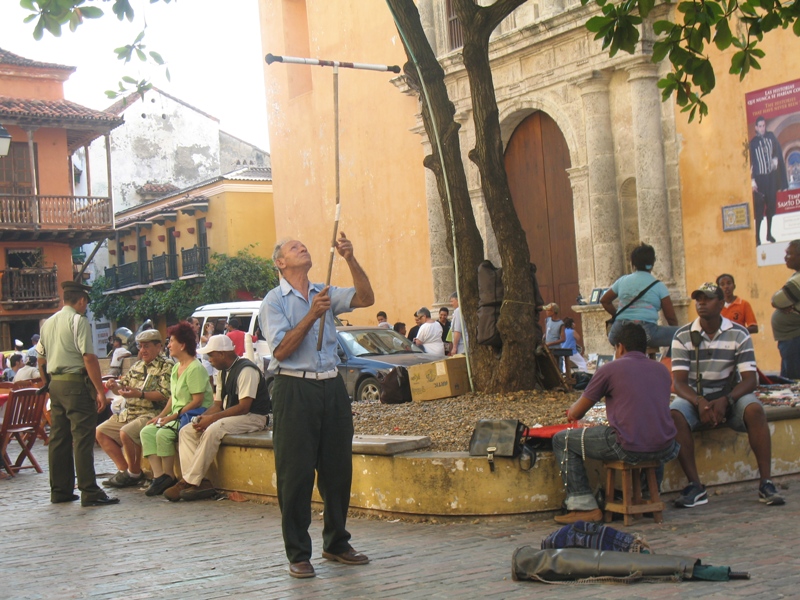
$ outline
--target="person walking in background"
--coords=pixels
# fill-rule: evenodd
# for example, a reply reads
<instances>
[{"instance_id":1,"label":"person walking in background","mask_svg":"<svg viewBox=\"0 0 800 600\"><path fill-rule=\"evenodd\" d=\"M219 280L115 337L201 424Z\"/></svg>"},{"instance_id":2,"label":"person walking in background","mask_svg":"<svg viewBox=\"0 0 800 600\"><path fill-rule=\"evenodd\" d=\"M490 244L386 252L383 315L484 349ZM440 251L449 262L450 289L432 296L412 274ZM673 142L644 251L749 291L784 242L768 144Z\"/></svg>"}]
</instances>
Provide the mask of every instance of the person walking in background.
<instances>
[{"instance_id":1,"label":"person walking in background","mask_svg":"<svg viewBox=\"0 0 800 600\"><path fill-rule=\"evenodd\" d=\"M467 338L465 325L462 318L457 291L450 296L451 307L453 308L451 327L452 337L452 346L450 352L451 357L457 354L464 354Z\"/></svg>"},{"instance_id":2,"label":"person walking in background","mask_svg":"<svg viewBox=\"0 0 800 600\"><path fill-rule=\"evenodd\" d=\"M421 325L423 321L422 317L416 313L414 313L413 318L414 318L415 324L408 333L408 337L409 341L413 342Z\"/></svg>"},{"instance_id":3,"label":"person walking in background","mask_svg":"<svg viewBox=\"0 0 800 600\"><path fill-rule=\"evenodd\" d=\"M561 347L562 335L562 330L564 323L559 316L560 308L558 304L554 303L550 303L543 307L546 313L545 336L545 344L551 348L557 348Z\"/></svg>"},{"instance_id":4,"label":"person walking in background","mask_svg":"<svg viewBox=\"0 0 800 600\"><path fill-rule=\"evenodd\" d=\"M564 326L562 332L562 339L561 348L567 349L571 349L573 352L569 359L577 371L587 372L587 363L581 353L581 349L578 347L582 345L582 340L580 335L574 328L574 319L567 317L563 319Z\"/></svg>"},{"instance_id":5,"label":"person walking in background","mask_svg":"<svg viewBox=\"0 0 800 600\"><path fill-rule=\"evenodd\" d=\"M419 329L413 341L415 345L419 346L428 354L444 357L444 345L442 341L442 331L440 323L432 319L431 314L428 308L422 307L416 313L421 321Z\"/></svg>"},{"instance_id":6,"label":"person walking in background","mask_svg":"<svg viewBox=\"0 0 800 600\"><path fill-rule=\"evenodd\" d=\"M405 337L407 335L406 324L398 321L394 324L393 329L396 332Z\"/></svg>"},{"instance_id":7,"label":"person walking in background","mask_svg":"<svg viewBox=\"0 0 800 600\"><path fill-rule=\"evenodd\" d=\"M723 274L717 277L716 282L723 292L725 305L722 311L722 316L745 327L749 333L753 334L758 332L758 325L752 308L749 302L738 297L734 294L736 288L733 276L729 274Z\"/></svg>"},{"instance_id":8,"label":"person walking in background","mask_svg":"<svg viewBox=\"0 0 800 600\"><path fill-rule=\"evenodd\" d=\"M388 321L387 313L383 311L379 311L376 317L378 326L383 328L390 329L392 328L391 324Z\"/></svg>"},{"instance_id":9,"label":"person walking in background","mask_svg":"<svg viewBox=\"0 0 800 600\"><path fill-rule=\"evenodd\" d=\"M789 242L785 252L785 263L788 268L794 271L792 275L782 288L772 296L771 304L775 309L771 320L774 339L776 340L781 357L781 376L792 379L800 379L800 239Z\"/></svg>"},{"instance_id":10,"label":"person walking in background","mask_svg":"<svg viewBox=\"0 0 800 600\"><path fill-rule=\"evenodd\" d=\"M651 274L656 258L654 248L643 243L631 252L631 263L634 269L633 273L620 277L600 299L601 305L615 320L608 334L608 341L615 346L617 342L617 333L625 323L632 322L642 325L647 334L649 347L669 347L678 328L678 322L669 292L666 286ZM660 309L669 326L658 326ZM612 304L619 297L618 309ZM617 317L624 314L622 318Z\"/></svg>"},{"instance_id":11,"label":"person walking in background","mask_svg":"<svg viewBox=\"0 0 800 600\"><path fill-rule=\"evenodd\" d=\"M99 362L93 347L91 327L85 315L88 308L91 287L74 281L62 282L64 307L43 324L37 349L40 374L50 392L51 410L51 429L48 450L51 496L51 503L74 502L80 498L74 493L76 475L81 495L81 505L85 507L104 506L118 503L119 499L108 496L97 484L94 465L94 447L97 416L105 410L108 404L102 382Z\"/></svg>"}]
</instances>

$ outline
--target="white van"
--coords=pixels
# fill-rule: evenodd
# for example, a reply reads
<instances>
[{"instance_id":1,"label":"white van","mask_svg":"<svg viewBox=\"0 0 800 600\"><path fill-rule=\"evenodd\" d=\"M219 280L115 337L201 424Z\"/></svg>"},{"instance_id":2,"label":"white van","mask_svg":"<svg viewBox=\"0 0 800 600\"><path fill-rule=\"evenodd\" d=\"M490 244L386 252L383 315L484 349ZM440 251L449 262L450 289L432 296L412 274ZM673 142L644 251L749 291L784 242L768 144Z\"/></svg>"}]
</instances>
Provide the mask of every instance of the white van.
<instances>
[{"instance_id":1,"label":"white van","mask_svg":"<svg viewBox=\"0 0 800 600\"><path fill-rule=\"evenodd\" d=\"M215 328L214 334L226 334L225 326L231 318L236 317L240 322L242 330L257 337L253 347L256 354L256 364L265 371L271 357L268 345L259 324L258 314L262 301L243 301L226 303L210 304L198 307L191 316L201 321L201 332L205 333L206 323L213 323Z\"/></svg>"}]
</instances>

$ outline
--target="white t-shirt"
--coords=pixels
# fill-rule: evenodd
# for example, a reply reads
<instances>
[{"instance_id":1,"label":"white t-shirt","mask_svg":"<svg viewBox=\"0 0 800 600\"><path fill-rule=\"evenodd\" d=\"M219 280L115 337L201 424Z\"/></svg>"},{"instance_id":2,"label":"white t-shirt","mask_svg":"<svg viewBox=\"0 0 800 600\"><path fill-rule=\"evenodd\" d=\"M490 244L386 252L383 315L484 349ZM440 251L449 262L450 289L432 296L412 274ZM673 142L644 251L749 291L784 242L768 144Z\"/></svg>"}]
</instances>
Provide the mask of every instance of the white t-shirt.
<instances>
[{"instance_id":1,"label":"white t-shirt","mask_svg":"<svg viewBox=\"0 0 800 600\"><path fill-rule=\"evenodd\" d=\"M461 319L460 310L460 306L453 311L451 329L453 333L459 332L461 335L455 354L463 354L465 351L466 332Z\"/></svg>"},{"instance_id":2,"label":"white t-shirt","mask_svg":"<svg viewBox=\"0 0 800 600\"><path fill-rule=\"evenodd\" d=\"M444 345L442 341L442 335L443 331L441 325L437 320L429 323L423 323L420 327L415 338L423 344L422 348L426 353L434 355L444 356Z\"/></svg>"}]
</instances>

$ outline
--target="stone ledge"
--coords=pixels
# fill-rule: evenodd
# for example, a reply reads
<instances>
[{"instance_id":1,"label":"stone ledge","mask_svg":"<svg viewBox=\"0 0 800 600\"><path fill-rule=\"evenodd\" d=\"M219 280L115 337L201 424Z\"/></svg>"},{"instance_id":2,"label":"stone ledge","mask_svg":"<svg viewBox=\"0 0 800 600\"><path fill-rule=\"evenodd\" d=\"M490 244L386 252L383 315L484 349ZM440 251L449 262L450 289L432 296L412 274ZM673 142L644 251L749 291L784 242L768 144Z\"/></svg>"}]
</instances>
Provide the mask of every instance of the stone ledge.
<instances>
[{"instance_id":1,"label":"stone ledge","mask_svg":"<svg viewBox=\"0 0 800 600\"><path fill-rule=\"evenodd\" d=\"M422 449L430 447L431 443L430 438L426 436L390 436L368 435L355 435L353 439L353 454L390 456ZM263 430L261 431L247 434L227 435L222 439L222 446L236 446L248 448L258 448L273 449L272 430Z\"/></svg>"},{"instance_id":2,"label":"stone ledge","mask_svg":"<svg viewBox=\"0 0 800 600\"><path fill-rule=\"evenodd\" d=\"M528 471L520 470L516 459L496 458L496 471L490 471L486 458L469 456L467 452L412 451L381 454L374 452L388 439L381 436L356 436L362 438L377 438L377 443L369 444L373 439L354 441L351 505L354 509L376 510L386 514L461 516L507 515L558 510L564 497L563 485L553 453L540 450L536 464ZM221 489L240 492L250 497L272 502L277 494L273 450L265 444L271 443L270 431L240 437L249 438L247 446L235 443L237 435L224 440L208 477ZM746 435L723 428L695 433L697 465L703 482L709 486L756 481L759 474ZM797 407L769 407L772 442L772 470L775 477L800 473L800 455L797 451L797 440L800 429ZM663 492L676 492L687 484L677 460L666 465ZM601 484L604 476L602 464L591 460L587 462L587 473L594 488ZM317 503L321 500L315 488L313 498ZM407 439L397 436L401 443Z\"/></svg>"}]
</instances>

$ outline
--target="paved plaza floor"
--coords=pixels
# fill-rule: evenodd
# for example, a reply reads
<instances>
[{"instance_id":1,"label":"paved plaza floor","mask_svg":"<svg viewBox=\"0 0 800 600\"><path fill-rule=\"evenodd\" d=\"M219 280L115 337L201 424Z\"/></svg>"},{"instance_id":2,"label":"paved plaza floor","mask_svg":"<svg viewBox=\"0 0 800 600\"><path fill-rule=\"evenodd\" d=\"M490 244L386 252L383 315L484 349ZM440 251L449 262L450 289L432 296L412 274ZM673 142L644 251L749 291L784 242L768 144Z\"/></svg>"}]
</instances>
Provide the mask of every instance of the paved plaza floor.
<instances>
[{"instance_id":1,"label":"paved plaza floor","mask_svg":"<svg viewBox=\"0 0 800 600\"><path fill-rule=\"evenodd\" d=\"M643 533L656 553L691 555L713 565L726 565L752 574L752 580L734 582L571 586L555 586L511 580L511 555L522 544L538 547L543 537L558 527L548 517L526 516L498 519L478 518L460 522L411 522L355 516L348 521L354 547L370 556L371 564L359 567L346 566L321 559L321 518L315 514L312 530L316 579L296 580L289 577L281 538L279 509L275 506L227 500L171 503L162 498L148 498L136 487L117 491L122 503L111 507L83 508L78 503L50 505L47 475L27 470L12 479L0 480L0 598L9 599L138 599L287 598L364 599L513 598L746 598L751 599L800 598L800 486L797 479L784 479L786 507L766 507L758 502L755 482L713 494L708 505L688 510L668 509L662 526L645 519L628 528L615 521L614 527ZM113 473L113 464L97 449L97 473ZM46 447L38 446L35 452L46 470Z\"/></svg>"}]
</instances>

